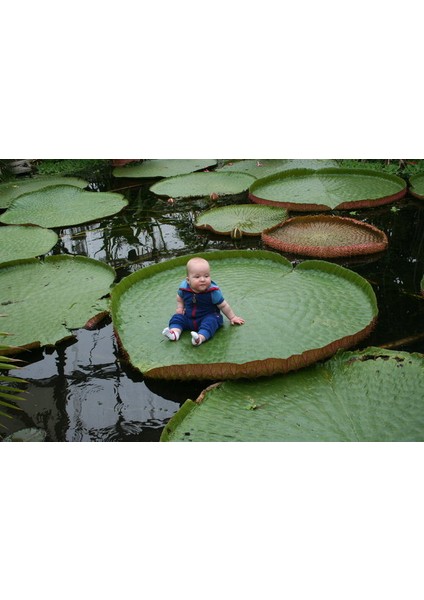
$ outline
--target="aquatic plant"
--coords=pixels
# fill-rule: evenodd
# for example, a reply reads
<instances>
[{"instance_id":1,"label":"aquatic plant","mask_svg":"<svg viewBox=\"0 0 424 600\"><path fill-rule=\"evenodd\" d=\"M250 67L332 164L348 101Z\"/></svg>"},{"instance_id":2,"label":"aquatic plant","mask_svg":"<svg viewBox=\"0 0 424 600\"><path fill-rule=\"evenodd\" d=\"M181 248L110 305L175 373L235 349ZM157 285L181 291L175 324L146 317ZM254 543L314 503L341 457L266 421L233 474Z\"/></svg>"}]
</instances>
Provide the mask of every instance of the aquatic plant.
<instances>
[{"instance_id":1,"label":"aquatic plant","mask_svg":"<svg viewBox=\"0 0 424 600\"><path fill-rule=\"evenodd\" d=\"M310 442L365 442L424 441L424 355L370 348L360 351L338 353L328 361L314 365L300 371L254 381L228 381L205 389L196 401L187 400L164 428L160 441L275 442L279 441Z\"/></svg>"},{"instance_id":2,"label":"aquatic plant","mask_svg":"<svg viewBox=\"0 0 424 600\"><path fill-rule=\"evenodd\" d=\"M334 354L338 348L347 348L365 338L374 327L378 312L375 295L369 283L351 270L323 261L306 261L294 268L288 260L273 251L228 250L198 254L209 261L213 278L222 288L225 298L246 321L245 325L235 328L226 323L211 340L197 348L192 347L190 335L183 335L178 343L168 342L161 334L175 308L175 298L177 287L185 275L185 266L190 254L144 268L122 279L111 291L111 311L114 328L122 350L132 365L147 377L167 379L227 379L275 374L300 368Z\"/></svg>"}]
</instances>

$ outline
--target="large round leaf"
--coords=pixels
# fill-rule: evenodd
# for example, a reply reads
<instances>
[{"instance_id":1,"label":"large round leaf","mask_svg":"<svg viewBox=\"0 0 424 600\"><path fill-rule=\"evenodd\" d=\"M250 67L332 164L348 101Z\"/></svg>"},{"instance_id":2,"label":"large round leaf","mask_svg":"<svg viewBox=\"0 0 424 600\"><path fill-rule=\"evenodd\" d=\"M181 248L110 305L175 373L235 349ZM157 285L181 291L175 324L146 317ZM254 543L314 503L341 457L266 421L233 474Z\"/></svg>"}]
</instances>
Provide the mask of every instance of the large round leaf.
<instances>
[{"instance_id":1,"label":"large round leaf","mask_svg":"<svg viewBox=\"0 0 424 600\"><path fill-rule=\"evenodd\" d=\"M11 225L0 227L0 263L20 259L29 258L42 255L50 251L57 242L58 236L54 231L36 226L15 226Z\"/></svg>"},{"instance_id":2,"label":"large round leaf","mask_svg":"<svg viewBox=\"0 0 424 600\"><path fill-rule=\"evenodd\" d=\"M265 244L283 252L323 258L360 255L382 252L388 247L387 234L370 224L352 218L324 215L309 215L300 217L294 217L281 224L262 232L262 239Z\"/></svg>"},{"instance_id":3,"label":"large round leaf","mask_svg":"<svg viewBox=\"0 0 424 600\"><path fill-rule=\"evenodd\" d=\"M331 360L294 373L246 382L229 381L205 390L196 403L189 399L174 416L163 431L161 441L230 441L359 442L424 441L424 355L370 348L363 351L338 353Z\"/></svg>"},{"instance_id":4,"label":"large round leaf","mask_svg":"<svg viewBox=\"0 0 424 600\"><path fill-rule=\"evenodd\" d=\"M0 208L7 208L14 199L22 194L34 191L55 185L71 185L77 187L84 188L88 186L89 182L77 177L49 176L15 180L11 182L0 184Z\"/></svg>"},{"instance_id":5,"label":"large round leaf","mask_svg":"<svg viewBox=\"0 0 424 600\"><path fill-rule=\"evenodd\" d=\"M252 204L244 204L240 205L232 205L214 208L208 211L203 212L196 219L195 226L200 229L208 229L219 234L233 235L235 237L241 237L242 234L247 235L259 235L264 230L282 223L287 217L287 211L283 208Z\"/></svg>"},{"instance_id":6,"label":"large round leaf","mask_svg":"<svg viewBox=\"0 0 424 600\"><path fill-rule=\"evenodd\" d=\"M72 335L71 330L83 327L92 318L108 309L103 297L108 294L115 277L114 269L98 261L80 256L59 255L61 256L49 256L43 261L36 259L9 262L0 267L0 303L2 315L2 330L13 334L7 339L10 345L22 347L53 345L57 342Z\"/></svg>"},{"instance_id":7,"label":"large round leaf","mask_svg":"<svg viewBox=\"0 0 424 600\"><path fill-rule=\"evenodd\" d=\"M88 192L74 186L62 185L44 188L44 189L21 195L12 202L8 210L1 216L0 221L7 224L33 224L48 228L62 227L95 221L107 216L115 214L122 210L129 203L122 194L107 192Z\"/></svg>"},{"instance_id":8,"label":"large round leaf","mask_svg":"<svg viewBox=\"0 0 424 600\"><path fill-rule=\"evenodd\" d=\"M248 159L244 160L237 160L229 162L222 166L216 171L234 171L247 173L258 179L278 172L296 168L318 169L330 167L337 167L337 163L335 160L315 159L261 159L259 160Z\"/></svg>"},{"instance_id":9,"label":"large round leaf","mask_svg":"<svg viewBox=\"0 0 424 600\"><path fill-rule=\"evenodd\" d=\"M413 196L417 198L424 199L424 174L422 173L410 177L410 192Z\"/></svg>"},{"instance_id":10,"label":"large round leaf","mask_svg":"<svg viewBox=\"0 0 424 600\"><path fill-rule=\"evenodd\" d=\"M275 252L231 250L199 254L209 261L213 280L221 286L224 296L236 313L247 321L241 326L230 326L228 320L212 339L198 347L192 346L190 334L186 331L178 342L171 342L160 335L175 309L175 300L178 286L185 275L185 265L190 256L181 257L141 269L123 279L112 291L112 315L115 330L131 363L148 377L172 379L224 379L274 374L300 368L321 358L330 356L340 347L348 347L368 335L374 324L377 313L376 297L368 282L355 273L337 265L321 261L305 261L294 270L289 261Z\"/></svg>"},{"instance_id":11,"label":"large round leaf","mask_svg":"<svg viewBox=\"0 0 424 600\"><path fill-rule=\"evenodd\" d=\"M167 178L156 183L151 186L150 190L159 196L180 197L186 198L208 196L216 193L218 196L239 194L247 190L251 184L255 180L253 176L244 173L228 172L204 172L202 173L194 173Z\"/></svg>"},{"instance_id":12,"label":"large round leaf","mask_svg":"<svg viewBox=\"0 0 424 600\"><path fill-rule=\"evenodd\" d=\"M338 169L322 169L314 171L303 169L290 170L272 175L256 181L249 187L249 196L252 201L264 204L283 206L289 210L306 211L314 210L347 209L375 206L395 201L405 196L407 189L406 182L399 177L370 170L336 168Z\"/></svg>"},{"instance_id":13,"label":"large round leaf","mask_svg":"<svg viewBox=\"0 0 424 600\"><path fill-rule=\"evenodd\" d=\"M113 170L114 177L143 178L171 177L182 174L190 173L215 166L217 163L217 159L153 159L151 160L144 160L141 164L123 167L118 167Z\"/></svg>"}]
</instances>

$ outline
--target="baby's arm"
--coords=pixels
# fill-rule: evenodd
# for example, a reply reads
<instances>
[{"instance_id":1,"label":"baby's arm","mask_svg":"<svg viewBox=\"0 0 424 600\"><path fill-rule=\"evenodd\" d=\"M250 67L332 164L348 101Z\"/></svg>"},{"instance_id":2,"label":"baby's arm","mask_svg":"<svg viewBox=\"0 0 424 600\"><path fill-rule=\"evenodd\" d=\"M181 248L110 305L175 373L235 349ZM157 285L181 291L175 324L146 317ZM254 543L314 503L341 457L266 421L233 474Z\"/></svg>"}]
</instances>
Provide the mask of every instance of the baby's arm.
<instances>
[{"instance_id":1,"label":"baby's arm","mask_svg":"<svg viewBox=\"0 0 424 600\"><path fill-rule=\"evenodd\" d=\"M184 308L185 310L184 301L182 297L181 297L177 294L177 303L176 314L184 314Z\"/></svg>"},{"instance_id":2,"label":"baby's arm","mask_svg":"<svg viewBox=\"0 0 424 600\"><path fill-rule=\"evenodd\" d=\"M222 303L217 305L218 307L223 313L230 321L231 325L237 324L241 325L245 322L243 318L236 316L233 310L226 300L225 302L225 299Z\"/></svg>"}]
</instances>

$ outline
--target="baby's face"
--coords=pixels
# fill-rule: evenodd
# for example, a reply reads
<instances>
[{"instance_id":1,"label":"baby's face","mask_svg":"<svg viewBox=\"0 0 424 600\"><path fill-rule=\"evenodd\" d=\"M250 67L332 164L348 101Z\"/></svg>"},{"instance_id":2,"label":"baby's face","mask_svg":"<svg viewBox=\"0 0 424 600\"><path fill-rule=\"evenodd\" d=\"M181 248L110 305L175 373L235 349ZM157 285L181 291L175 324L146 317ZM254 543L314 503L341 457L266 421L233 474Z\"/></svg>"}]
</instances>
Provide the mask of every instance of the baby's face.
<instances>
[{"instance_id":1,"label":"baby's face","mask_svg":"<svg viewBox=\"0 0 424 600\"><path fill-rule=\"evenodd\" d=\"M196 292L204 292L209 288L211 284L211 280L210 269L207 261L193 265L194 266L190 268L188 273L187 280L192 290Z\"/></svg>"}]
</instances>

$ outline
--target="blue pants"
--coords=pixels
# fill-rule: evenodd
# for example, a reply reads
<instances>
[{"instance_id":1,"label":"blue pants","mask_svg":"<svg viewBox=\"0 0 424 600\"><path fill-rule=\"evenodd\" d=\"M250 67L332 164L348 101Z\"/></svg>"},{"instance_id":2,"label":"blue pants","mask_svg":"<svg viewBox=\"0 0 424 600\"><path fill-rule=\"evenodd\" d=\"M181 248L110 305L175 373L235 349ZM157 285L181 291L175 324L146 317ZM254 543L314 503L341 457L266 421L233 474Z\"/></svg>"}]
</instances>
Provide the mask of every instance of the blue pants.
<instances>
[{"instance_id":1,"label":"blue pants","mask_svg":"<svg viewBox=\"0 0 424 600\"><path fill-rule=\"evenodd\" d=\"M176 328L184 330L196 331L204 336L206 340L210 339L223 324L223 316L219 313L214 313L212 314L208 314L200 318L194 320L183 314L174 314L169 321L169 328Z\"/></svg>"}]
</instances>

